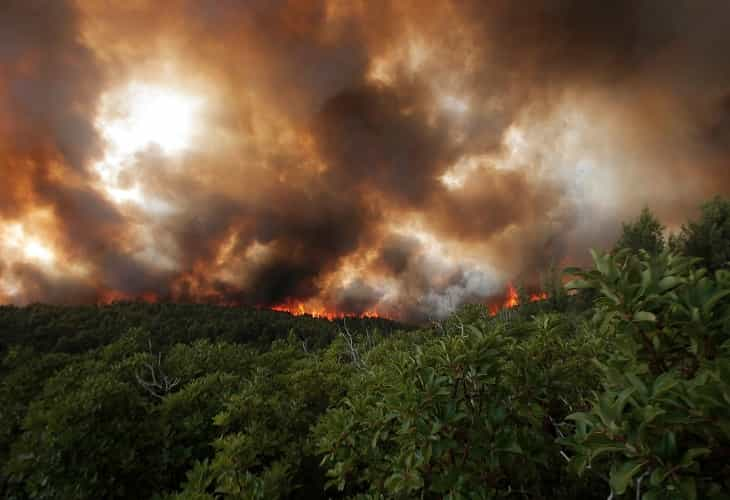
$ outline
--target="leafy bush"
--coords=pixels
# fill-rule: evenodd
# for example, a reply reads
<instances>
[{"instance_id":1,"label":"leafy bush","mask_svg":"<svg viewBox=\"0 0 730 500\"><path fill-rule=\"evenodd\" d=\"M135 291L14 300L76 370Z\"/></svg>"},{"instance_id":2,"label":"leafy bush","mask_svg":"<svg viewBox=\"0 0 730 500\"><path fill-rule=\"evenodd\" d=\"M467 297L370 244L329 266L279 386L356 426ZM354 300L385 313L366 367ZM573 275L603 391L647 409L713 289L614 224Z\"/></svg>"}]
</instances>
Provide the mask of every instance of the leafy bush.
<instances>
[{"instance_id":1,"label":"leafy bush","mask_svg":"<svg viewBox=\"0 0 730 500\"><path fill-rule=\"evenodd\" d=\"M147 416L146 406L139 392L133 387L116 379L113 373L97 373L82 380L68 391L51 382L41 399L32 403L23 424L24 432L19 440L13 445L12 456L6 467L11 484L11 492L18 485L31 498L125 498L140 494L151 494L155 484L144 480L153 476L150 472L159 468L159 430ZM61 372L57 377L68 377L70 373Z\"/></svg>"},{"instance_id":2,"label":"leafy bush","mask_svg":"<svg viewBox=\"0 0 730 500\"><path fill-rule=\"evenodd\" d=\"M561 468L554 465L564 461L553 435L559 430L554 426L595 382L595 378L585 373L588 362L596 354L596 342L587 338L588 332L561 327L557 317L544 316L521 325L526 342L511 337L505 325L482 321L449 330L444 336L430 338L423 344L393 351L389 359L364 372L353 384L343 404L325 415L316 429L324 465L328 468L329 486L351 494L366 494L369 498L408 497L488 498L513 494L544 498L567 493L571 486L563 485Z\"/></svg>"},{"instance_id":3,"label":"leafy bush","mask_svg":"<svg viewBox=\"0 0 730 500\"><path fill-rule=\"evenodd\" d=\"M693 260L666 252L656 256L621 252L615 256L594 254L596 269L588 272L574 271L580 278L568 284L572 288L594 288L603 296L596 304L595 320L603 334L613 339L614 348L605 364L598 364L604 376L604 390L591 398L592 409L568 416L576 425L575 434L563 442L574 450L573 465L577 473L607 471L612 492L619 495L631 490L645 499L728 498L730 471L727 460L730 447L730 272L720 271L710 277L705 269L695 269Z\"/></svg>"},{"instance_id":4,"label":"leafy bush","mask_svg":"<svg viewBox=\"0 0 730 500\"><path fill-rule=\"evenodd\" d=\"M6 460L10 446L21 430L21 425L31 401L42 391L45 380L52 376L71 361L71 357L65 354L53 354L39 355L31 348L12 347L6 355L2 363L2 372L8 372L0 380L0 464Z\"/></svg>"},{"instance_id":5,"label":"leafy bush","mask_svg":"<svg viewBox=\"0 0 730 500\"><path fill-rule=\"evenodd\" d=\"M172 498L205 498L210 489L230 499L273 499L299 495L308 498L321 493L324 482L309 436L309 429L334 401L343 396L348 368L333 360L326 360L304 352L297 341L275 342L270 352L263 354L257 359L256 368L241 389L226 399L220 412L210 421L217 427L218 438L212 441L216 452L210 461L200 461L180 493Z\"/></svg>"}]
</instances>

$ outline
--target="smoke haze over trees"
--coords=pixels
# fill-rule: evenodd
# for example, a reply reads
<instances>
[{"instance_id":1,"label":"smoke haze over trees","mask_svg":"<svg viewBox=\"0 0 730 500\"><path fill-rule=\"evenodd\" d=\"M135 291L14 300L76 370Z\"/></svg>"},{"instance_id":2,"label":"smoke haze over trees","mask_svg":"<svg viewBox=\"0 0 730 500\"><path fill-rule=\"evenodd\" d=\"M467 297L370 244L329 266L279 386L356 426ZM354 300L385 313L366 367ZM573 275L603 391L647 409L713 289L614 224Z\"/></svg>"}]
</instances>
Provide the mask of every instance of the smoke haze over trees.
<instances>
[{"instance_id":1,"label":"smoke haze over trees","mask_svg":"<svg viewBox=\"0 0 730 500\"><path fill-rule=\"evenodd\" d=\"M587 247L606 247L620 232L620 222L647 204L671 230L678 230L702 199L730 192L730 63L721 48L730 46L730 7L725 1L595 0L386 2L269 0L205 2L123 2L6 0L0 7L0 230L0 301L13 302L94 303L122 299L196 301L377 314L416 320L445 315L461 303L489 299L517 277L533 282L550 264L584 263Z\"/></svg>"},{"instance_id":2,"label":"smoke haze over trees","mask_svg":"<svg viewBox=\"0 0 730 500\"><path fill-rule=\"evenodd\" d=\"M563 270L572 279L564 286L558 274L546 282L547 296L531 302L518 291L499 313L481 304L464 305L446 319L416 329L378 318L327 319L252 308L130 302L106 306L0 306L0 496L13 499L153 498L167 500L466 497L555 499L656 498L672 500L725 499L730 491L729 449L730 395L730 262L711 261L716 272L709 272L697 255L622 246L640 241L656 244L657 219L647 209L633 222L624 225L624 235L611 253L593 252L594 267ZM717 198L704 205L702 217L686 225L680 240L688 250L711 248L715 257L723 253L717 236L728 200ZM397 269L403 260L393 253L388 260Z\"/></svg>"}]
</instances>

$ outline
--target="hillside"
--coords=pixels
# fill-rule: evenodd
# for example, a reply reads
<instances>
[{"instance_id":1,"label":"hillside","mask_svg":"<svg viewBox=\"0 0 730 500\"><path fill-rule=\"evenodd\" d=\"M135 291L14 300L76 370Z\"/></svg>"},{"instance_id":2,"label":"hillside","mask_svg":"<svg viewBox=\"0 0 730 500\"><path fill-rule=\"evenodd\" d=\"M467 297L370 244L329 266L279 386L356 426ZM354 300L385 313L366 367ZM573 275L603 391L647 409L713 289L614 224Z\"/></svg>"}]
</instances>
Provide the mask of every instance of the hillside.
<instances>
[{"instance_id":1,"label":"hillside","mask_svg":"<svg viewBox=\"0 0 730 500\"><path fill-rule=\"evenodd\" d=\"M709 214L667 243L649 211L627 226L614 252L595 254L591 270L569 269L547 281L539 301L511 299L499 313L480 303L462 307L445 320L416 328L377 318L329 320L264 310L196 305L119 303L108 306L65 307L40 305L0 308L0 339L3 345L0 386L0 452L2 497L14 499L68 498L239 499L311 498L543 498L582 499L627 498L662 499L727 498L730 487L730 271L722 263L710 269L690 252L701 239Z\"/></svg>"},{"instance_id":2,"label":"hillside","mask_svg":"<svg viewBox=\"0 0 730 500\"><path fill-rule=\"evenodd\" d=\"M36 304L25 307L0 306L0 352L4 352L10 345L32 346L37 352L81 353L112 343L133 328L147 330L154 339L157 348L164 349L176 343L205 339L250 345L259 348L268 347L274 340L286 338L292 330L312 348L328 345L336 335L338 326L343 320L328 320L305 314L295 316L286 312L263 309L196 304L151 303L140 302L117 302L109 305L63 306ZM345 322L356 328L377 328L385 332L407 327L384 318L346 318Z\"/></svg>"}]
</instances>

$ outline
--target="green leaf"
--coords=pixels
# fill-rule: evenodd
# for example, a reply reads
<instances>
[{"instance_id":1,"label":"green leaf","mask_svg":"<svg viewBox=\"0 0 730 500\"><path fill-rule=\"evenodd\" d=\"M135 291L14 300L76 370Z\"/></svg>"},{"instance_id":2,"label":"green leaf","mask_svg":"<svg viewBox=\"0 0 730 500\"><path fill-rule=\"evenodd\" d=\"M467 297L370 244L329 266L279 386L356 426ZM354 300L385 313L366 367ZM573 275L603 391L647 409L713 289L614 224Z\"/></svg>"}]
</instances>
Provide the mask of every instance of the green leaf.
<instances>
[{"instance_id":1,"label":"green leaf","mask_svg":"<svg viewBox=\"0 0 730 500\"><path fill-rule=\"evenodd\" d=\"M600 288L601 293L605 296L611 300L617 305L621 304L621 300L619 296L617 295L611 290L604 285Z\"/></svg>"},{"instance_id":2,"label":"green leaf","mask_svg":"<svg viewBox=\"0 0 730 500\"><path fill-rule=\"evenodd\" d=\"M513 440L511 440L504 446L497 448L500 452L501 451L512 453L521 454L523 453L523 451L521 447L517 441Z\"/></svg>"},{"instance_id":3,"label":"green leaf","mask_svg":"<svg viewBox=\"0 0 730 500\"><path fill-rule=\"evenodd\" d=\"M676 437L674 432L666 432L657 444L655 448L656 455L662 459L666 462L670 462L675 455L676 455L677 451Z\"/></svg>"},{"instance_id":4,"label":"green leaf","mask_svg":"<svg viewBox=\"0 0 730 500\"><path fill-rule=\"evenodd\" d=\"M641 294L643 295L648 287L651 283L652 279L652 271L650 267L648 267L641 272Z\"/></svg>"},{"instance_id":5,"label":"green leaf","mask_svg":"<svg viewBox=\"0 0 730 500\"><path fill-rule=\"evenodd\" d=\"M641 413L642 417L642 421L639 428L640 431L649 424L658 416L667 413L663 409L656 407L652 405L648 405L643 407L643 409Z\"/></svg>"},{"instance_id":6,"label":"green leaf","mask_svg":"<svg viewBox=\"0 0 730 500\"><path fill-rule=\"evenodd\" d=\"M679 479L679 488L682 493L684 499L691 500L696 500L697 496L697 490L695 480L692 476L686 476Z\"/></svg>"},{"instance_id":7,"label":"green leaf","mask_svg":"<svg viewBox=\"0 0 730 500\"><path fill-rule=\"evenodd\" d=\"M594 446L591 447L591 459L594 459L605 453L624 452L626 451L626 446L623 444L611 443L603 445L595 446L595 443L590 443Z\"/></svg>"},{"instance_id":8,"label":"green leaf","mask_svg":"<svg viewBox=\"0 0 730 500\"><path fill-rule=\"evenodd\" d=\"M575 267L567 267L563 269L562 273L565 275L579 275L583 274L583 270L581 268Z\"/></svg>"},{"instance_id":9,"label":"green leaf","mask_svg":"<svg viewBox=\"0 0 730 500\"><path fill-rule=\"evenodd\" d=\"M721 299L729 295L730 295L730 290L721 290L712 295L707 301L703 304L702 309L705 314L709 313Z\"/></svg>"},{"instance_id":10,"label":"green leaf","mask_svg":"<svg viewBox=\"0 0 730 500\"><path fill-rule=\"evenodd\" d=\"M682 467L686 467L690 466L693 462L695 458L711 453L711 450L708 448L693 448L688 450L683 454L680 464Z\"/></svg>"},{"instance_id":11,"label":"green leaf","mask_svg":"<svg viewBox=\"0 0 730 500\"><path fill-rule=\"evenodd\" d=\"M679 381L673 373L667 372L658 376L655 380L653 385L652 392L653 397L657 397L672 389L674 387L681 382Z\"/></svg>"},{"instance_id":12,"label":"green leaf","mask_svg":"<svg viewBox=\"0 0 730 500\"><path fill-rule=\"evenodd\" d=\"M639 311L634 314L633 319L634 321L643 322L657 322L656 316L652 313L647 311Z\"/></svg>"},{"instance_id":13,"label":"green leaf","mask_svg":"<svg viewBox=\"0 0 730 500\"><path fill-rule=\"evenodd\" d=\"M589 455L585 453L578 453L573 456L569 465L572 471L576 473L579 477L582 475L589 463Z\"/></svg>"},{"instance_id":14,"label":"green leaf","mask_svg":"<svg viewBox=\"0 0 730 500\"><path fill-rule=\"evenodd\" d=\"M634 388L636 388L639 393L643 396L647 395L648 390L646 386L642 380L633 373L626 373L625 376L629 381Z\"/></svg>"},{"instance_id":15,"label":"green leaf","mask_svg":"<svg viewBox=\"0 0 730 500\"><path fill-rule=\"evenodd\" d=\"M660 466L656 466L652 472L649 479L649 483L654 486L660 486L663 481L668 474L666 469Z\"/></svg>"},{"instance_id":16,"label":"green leaf","mask_svg":"<svg viewBox=\"0 0 730 500\"><path fill-rule=\"evenodd\" d=\"M643 500L661 500L662 496L662 493L657 489L653 488L643 494L641 498Z\"/></svg>"},{"instance_id":17,"label":"green leaf","mask_svg":"<svg viewBox=\"0 0 730 500\"><path fill-rule=\"evenodd\" d=\"M564 287L568 290L581 289L585 289L594 288L594 285L587 281L582 279L576 279L568 282Z\"/></svg>"},{"instance_id":18,"label":"green leaf","mask_svg":"<svg viewBox=\"0 0 730 500\"><path fill-rule=\"evenodd\" d=\"M629 484L636 473L639 472L645 463L638 460L631 460L618 465L613 463L610 473L610 485L613 492L621 496L626 490Z\"/></svg>"},{"instance_id":19,"label":"green leaf","mask_svg":"<svg viewBox=\"0 0 730 500\"><path fill-rule=\"evenodd\" d=\"M630 397L632 396L636 389L634 387L630 387L621 391L621 392L617 397L615 401L611 406L610 413L611 420L618 421L623 413L624 408Z\"/></svg>"},{"instance_id":20,"label":"green leaf","mask_svg":"<svg viewBox=\"0 0 730 500\"><path fill-rule=\"evenodd\" d=\"M587 414L583 412L577 412L567 416L565 420L572 420L577 424L581 424L587 426L593 426L593 419Z\"/></svg>"},{"instance_id":21,"label":"green leaf","mask_svg":"<svg viewBox=\"0 0 730 500\"><path fill-rule=\"evenodd\" d=\"M673 276L668 276L659 281L658 285L659 291L665 292L683 283L684 281L683 279Z\"/></svg>"},{"instance_id":22,"label":"green leaf","mask_svg":"<svg viewBox=\"0 0 730 500\"><path fill-rule=\"evenodd\" d=\"M594 249L590 249L590 253L594 261L596 269L603 275L607 275L609 272L609 255L599 255Z\"/></svg>"}]
</instances>

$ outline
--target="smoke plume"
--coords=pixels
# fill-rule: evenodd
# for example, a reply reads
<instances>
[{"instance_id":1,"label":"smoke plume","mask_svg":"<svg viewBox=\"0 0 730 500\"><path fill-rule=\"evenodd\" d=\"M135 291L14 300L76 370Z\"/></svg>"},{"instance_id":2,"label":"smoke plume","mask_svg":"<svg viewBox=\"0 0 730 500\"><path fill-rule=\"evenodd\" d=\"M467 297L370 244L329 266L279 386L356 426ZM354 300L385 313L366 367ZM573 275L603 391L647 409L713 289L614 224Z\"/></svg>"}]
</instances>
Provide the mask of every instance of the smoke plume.
<instances>
[{"instance_id":1,"label":"smoke plume","mask_svg":"<svg viewBox=\"0 0 730 500\"><path fill-rule=\"evenodd\" d=\"M120 299L195 301L357 314L373 313L414 321L443 316L463 302L485 302L516 278L534 284L549 266L584 262L588 248L608 246L616 237L622 221L647 205L672 229L690 216L705 197L730 193L730 58L730 4L723 0L538 0L523 2L467 0L404 1L264 0L201 2L125 2L5 0L0 11L0 302L94 303Z\"/></svg>"}]
</instances>

